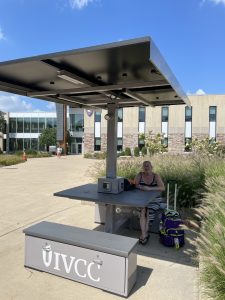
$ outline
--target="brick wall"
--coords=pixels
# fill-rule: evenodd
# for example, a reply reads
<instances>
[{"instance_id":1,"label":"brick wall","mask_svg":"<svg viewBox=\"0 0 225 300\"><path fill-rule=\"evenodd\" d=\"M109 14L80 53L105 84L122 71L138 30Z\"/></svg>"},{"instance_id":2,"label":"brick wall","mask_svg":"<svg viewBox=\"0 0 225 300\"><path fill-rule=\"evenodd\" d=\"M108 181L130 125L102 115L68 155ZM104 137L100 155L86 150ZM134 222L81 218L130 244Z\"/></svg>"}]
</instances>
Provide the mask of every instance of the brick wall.
<instances>
[{"instance_id":1,"label":"brick wall","mask_svg":"<svg viewBox=\"0 0 225 300\"><path fill-rule=\"evenodd\" d=\"M174 134L169 134L168 137L168 152L172 152L183 153L184 151L185 144L184 143L184 134L178 133Z\"/></svg>"},{"instance_id":2,"label":"brick wall","mask_svg":"<svg viewBox=\"0 0 225 300\"><path fill-rule=\"evenodd\" d=\"M135 133L131 134L125 134L123 137L123 149L127 148L125 147L134 148L138 146L138 133Z\"/></svg>"},{"instance_id":3,"label":"brick wall","mask_svg":"<svg viewBox=\"0 0 225 300\"><path fill-rule=\"evenodd\" d=\"M101 151L107 151L107 135L108 134L105 133L101 134Z\"/></svg>"},{"instance_id":4,"label":"brick wall","mask_svg":"<svg viewBox=\"0 0 225 300\"><path fill-rule=\"evenodd\" d=\"M94 150L94 133L84 133L84 153L93 152Z\"/></svg>"},{"instance_id":5,"label":"brick wall","mask_svg":"<svg viewBox=\"0 0 225 300\"><path fill-rule=\"evenodd\" d=\"M220 143L225 144L225 134L217 134L216 136L216 140Z\"/></svg>"}]
</instances>

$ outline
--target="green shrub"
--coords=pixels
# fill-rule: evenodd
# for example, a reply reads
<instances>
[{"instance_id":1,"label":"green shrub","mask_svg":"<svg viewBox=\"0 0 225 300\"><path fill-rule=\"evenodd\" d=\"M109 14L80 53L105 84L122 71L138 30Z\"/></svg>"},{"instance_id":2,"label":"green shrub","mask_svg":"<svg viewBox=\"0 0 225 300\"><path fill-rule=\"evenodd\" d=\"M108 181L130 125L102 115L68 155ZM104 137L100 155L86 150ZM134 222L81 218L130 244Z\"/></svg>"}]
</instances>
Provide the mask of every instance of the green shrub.
<instances>
[{"instance_id":1,"label":"green shrub","mask_svg":"<svg viewBox=\"0 0 225 300\"><path fill-rule=\"evenodd\" d=\"M189 145L192 151L195 153L202 155L219 155L221 151L219 149L220 143L219 143L212 138L207 137L203 139L194 138Z\"/></svg>"},{"instance_id":2,"label":"green shrub","mask_svg":"<svg viewBox=\"0 0 225 300\"><path fill-rule=\"evenodd\" d=\"M139 147L135 147L134 150L134 155L135 157L139 157L139 153L140 153Z\"/></svg>"},{"instance_id":3,"label":"green shrub","mask_svg":"<svg viewBox=\"0 0 225 300\"><path fill-rule=\"evenodd\" d=\"M121 156L125 156L125 151L123 149L121 152L117 153L117 157Z\"/></svg>"},{"instance_id":4,"label":"green shrub","mask_svg":"<svg viewBox=\"0 0 225 300\"><path fill-rule=\"evenodd\" d=\"M38 153L38 151L33 149L28 149L25 151L27 155L37 155Z\"/></svg>"},{"instance_id":5,"label":"green shrub","mask_svg":"<svg viewBox=\"0 0 225 300\"><path fill-rule=\"evenodd\" d=\"M147 148L146 147L142 147L141 151L142 155L143 156L147 155Z\"/></svg>"},{"instance_id":6,"label":"green shrub","mask_svg":"<svg viewBox=\"0 0 225 300\"><path fill-rule=\"evenodd\" d=\"M224 155L225 153L225 144L219 144L217 150L218 154L221 155L221 154Z\"/></svg>"},{"instance_id":7,"label":"green shrub","mask_svg":"<svg viewBox=\"0 0 225 300\"><path fill-rule=\"evenodd\" d=\"M96 152L92 153L86 153L84 154L84 158L99 159L105 159L106 157L106 152Z\"/></svg>"},{"instance_id":8,"label":"green shrub","mask_svg":"<svg viewBox=\"0 0 225 300\"><path fill-rule=\"evenodd\" d=\"M163 143L164 139L164 134L159 133L155 134L154 135L150 130L148 134L140 134L139 138L142 140L144 140L145 146L148 149L149 153L151 156L158 153L167 152L167 145L166 145Z\"/></svg>"},{"instance_id":9,"label":"green shrub","mask_svg":"<svg viewBox=\"0 0 225 300\"><path fill-rule=\"evenodd\" d=\"M29 149L25 150L25 151L27 158L34 158L49 157L51 156L51 153L47 152L44 152L31 149ZM21 151L16 151L14 154L19 157L22 157L24 152L24 151L19 150Z\"/></svg>"},{"instance_id":10,"label":"green shrub","mask_svg":"<svg viewBox=\"0 0 225 300\"><path fill-rule=\"evenodd\" d=\"M125 150L125 156L131 156L131 149L128 147L126 147Z\"/></svg>"},{"instance_id":11,"label":"green shrub","mask_svg":"<svg viewBox=\"0 0 225 300\"><path fill-rule=\"evenodd\" d=\"M84 158L88 158L88 159L93 157L93 154L91 153L85 153L84 156Z\"/></svg>"},{"instance_id":12,"label":"green shrub","mask_svg":"<svg viewBox=\"0 0 225 300\"><path fill-rule=\"evenodd\" d=\"M1 155L0 158L0 166L8 166L18 164L24 162L22 159L22 155L21 157L14 155Z\"/></svg>"},{"instance_id":13,"label":"green shrub","mask_svg":"<svg viewBox=\"0 0 225 300\"><path fill-rule=\"evenodd\" d=\"M105 159L106 157L106 152L94 152L93 157L93 158L98 159Z\"/></svg>"},{"instance_id":14,"label":"green shrub","mask_svg":"<svg viewBox=\"0 0 225 300\"><path fill-rule=\"evenodd\" d=\"M3 152L1 148L0 149L0 155L4 153Z\"/></svg>"}]
</instances>

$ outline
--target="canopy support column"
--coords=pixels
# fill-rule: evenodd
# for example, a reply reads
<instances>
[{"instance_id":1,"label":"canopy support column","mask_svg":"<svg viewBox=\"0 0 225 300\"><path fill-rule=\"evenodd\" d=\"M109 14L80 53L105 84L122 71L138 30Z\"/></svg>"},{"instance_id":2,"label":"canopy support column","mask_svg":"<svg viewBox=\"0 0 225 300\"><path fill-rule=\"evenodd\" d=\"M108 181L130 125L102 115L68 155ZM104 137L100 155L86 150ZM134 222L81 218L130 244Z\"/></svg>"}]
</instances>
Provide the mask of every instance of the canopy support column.
<instances>
[{"instance_id":1,"label":"canopy support column","mask_svg":"<svg viewBox=\"0 0 225 300\"><path fill-rule=\"evenodd\" d=\"M108 104L108 111L107 118L108 116L107 125L107 148L106 169L106 177L108 178L112 178L112 179L116 178L117 172L117 113L116 104Z\"/></svg>"}]
</instances>

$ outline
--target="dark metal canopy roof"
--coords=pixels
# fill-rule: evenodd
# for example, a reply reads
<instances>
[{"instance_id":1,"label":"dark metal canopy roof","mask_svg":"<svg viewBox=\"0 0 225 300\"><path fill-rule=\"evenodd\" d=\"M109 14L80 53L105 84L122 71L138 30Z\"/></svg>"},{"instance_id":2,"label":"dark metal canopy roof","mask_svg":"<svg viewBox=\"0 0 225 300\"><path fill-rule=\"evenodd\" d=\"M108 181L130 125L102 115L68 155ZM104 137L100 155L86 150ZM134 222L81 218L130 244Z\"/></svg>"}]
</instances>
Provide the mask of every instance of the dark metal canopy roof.
<instances>
[{"instance_id":1,"label":"dark metal canopy roof","mask_svg":"<svg viewBox=\"0 0 225 300\"><path fill-rule=\"evenodd\" d=\"M89 107L106 108L108 103L118 103L118 107L137 106L148 106L180 104L185 103L189 105L189 101L173 74L152 41L150 37L145 37L136 39L74 50L9 61L0 63L0 90L3 91L54 102L67 104L73 107Z\"/></svg>"}]
</instances>

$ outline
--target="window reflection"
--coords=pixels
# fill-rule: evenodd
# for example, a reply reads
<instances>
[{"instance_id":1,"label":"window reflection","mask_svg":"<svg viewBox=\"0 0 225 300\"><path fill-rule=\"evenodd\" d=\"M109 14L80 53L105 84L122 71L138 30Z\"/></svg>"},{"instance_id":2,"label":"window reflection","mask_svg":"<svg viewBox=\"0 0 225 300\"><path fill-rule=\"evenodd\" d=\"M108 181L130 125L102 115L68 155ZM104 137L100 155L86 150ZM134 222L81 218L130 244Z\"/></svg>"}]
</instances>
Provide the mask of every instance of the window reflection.
<instances>
[{"instance_id":1,"label":"window reflection","mask_svg":"<svg viewBox=\"0 0 225 300\"><path fill-rule=\"evenodd\" d=\"M26 133L30 133L30 118L24 118L24 132Z\"/></svg>"}]
</instances>

